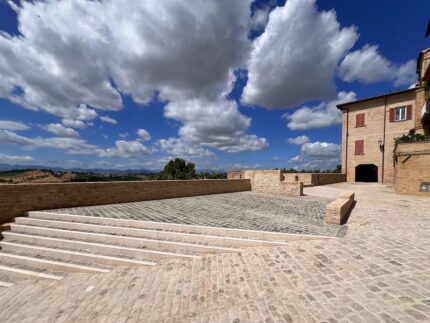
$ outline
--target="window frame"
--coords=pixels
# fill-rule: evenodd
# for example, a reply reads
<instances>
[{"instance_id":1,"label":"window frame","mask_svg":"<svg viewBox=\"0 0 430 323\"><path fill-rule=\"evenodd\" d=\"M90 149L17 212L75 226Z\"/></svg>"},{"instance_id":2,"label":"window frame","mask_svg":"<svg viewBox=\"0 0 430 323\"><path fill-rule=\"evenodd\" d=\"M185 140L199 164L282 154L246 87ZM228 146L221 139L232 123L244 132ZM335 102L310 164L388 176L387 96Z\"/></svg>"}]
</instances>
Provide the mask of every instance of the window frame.
<instances>
[{"instance_id":1,"label":"window frame","mask_svg":"<svg viewBox=\"0 0 430 323\"><path fill-rule=\"evenodd\" d=\"M395 110L394 117L394 121L398 122L401 121L406 121L407 119L407 106L403 106L394 108ZM402 112L403 110L403 116L402 114L401 110Z\"/></svg>"}]
</instances>

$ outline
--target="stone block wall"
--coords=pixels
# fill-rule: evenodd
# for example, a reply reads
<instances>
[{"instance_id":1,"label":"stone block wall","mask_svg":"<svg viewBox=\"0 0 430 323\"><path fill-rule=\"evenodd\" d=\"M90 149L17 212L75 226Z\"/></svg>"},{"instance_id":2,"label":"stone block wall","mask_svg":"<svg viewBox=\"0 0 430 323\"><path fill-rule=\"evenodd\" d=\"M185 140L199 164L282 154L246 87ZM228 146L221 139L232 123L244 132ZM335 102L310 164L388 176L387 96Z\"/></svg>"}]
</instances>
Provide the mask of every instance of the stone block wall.
<instances>
[{"instance_id":1,"label":"stone block wall","mask_svg":"<svg viewBox=\"0 0 430 323\"><path fill-rule=\"evenodd\" d=\"M422 183L428 183L429 189L430 187L430 142L417 142L415 143L407 143L399 144L396 149L395 186L396 192L400 194L406 194L421 195L430 197L430 189L429 192L420 192L420 187Z\"/></svg>"},{"instance_id":2,"label":"stone block wall","mask_svg":"<svg viewBox=\"0 0 430 323\"><path fill-rule=\"evenodd\" d=\"M280 170L247 170L242 172L245 179L249 179L251 183L251 190L255 192L263 192L284 194L288 196L299 196L303 195L303 182L288 182L284 181L284 177Z\"/></svg>"},{"instance_id":3,"label":"stone block wall","mask_svg":"<svg viewBox=\"0 0 430 323\"><path fill-rule=\"evenodd\" d=\"M0 224L11 221L14 217L23 215L26 211L56 208L73 207L152 200L203 195L247 191L251 190L250 179L240 179L238 180L191 180L157 181L115 182L85 183L33 184L6 184L0 185Z\"/></svg>"},{"instance_id":4,"label":"stone block wall","mask_svg":"<svg viewBox=\"0 0 430 323\"><path fill-rule=\"evenodd\" d=\"M337 199L326 206L326 211L325 222L332 224L338 224L338 225L342 224L352 207L354 203L355 195L353 192L345 192L340 195Z\"/></svg>"},{"instance_id":5,"label":"stone block wall","mask_svg":"<svg viewBox=\"0 0 430 323\"><path fill-rule=\"evenodd\" d=\"M227 179L242 179L242 172L240 171L235 171L233 172L229 172L227 175Z\"/></svg>"},{"instance_id":6,"label":"stone block wall","mask_svg":"<svg viewBox=\"0 0 430 323\"><path fill-rule=\"evenodd\" d=\"M285 181L290 183L293 182L302 182L306 186L310 186L325 185L334 183L345 182L345 174L337 173L285 173L284 176Z\"/></svg>"}]
</instances>

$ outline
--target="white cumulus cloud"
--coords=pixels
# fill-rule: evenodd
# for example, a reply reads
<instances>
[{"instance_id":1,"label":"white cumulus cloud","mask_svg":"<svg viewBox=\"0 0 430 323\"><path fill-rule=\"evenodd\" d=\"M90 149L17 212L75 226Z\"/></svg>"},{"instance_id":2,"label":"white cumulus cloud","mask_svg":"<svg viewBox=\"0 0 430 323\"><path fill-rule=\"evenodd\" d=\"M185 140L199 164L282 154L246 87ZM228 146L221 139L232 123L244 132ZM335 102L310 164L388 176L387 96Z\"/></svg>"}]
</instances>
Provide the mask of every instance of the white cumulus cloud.
<instances>
[{"instance_id":1,"label":"white cumulus cloud","mask_svg":"<svg viewBox=\"0 0 430 323\"><path fill-rule=\"evenodd\" d=\"M227 100L221 100L213 101L195 100L171 102L166 105L164 113L165 117L177 120L183 124L179 130L180 137L186 142L203 146L214 147L227 152L257 151L266 148L268 144L265 138L260 138L255 135L246 133L251 124L251 119L240 113L235 101Z\"/></svg>"},{"instance_id":2,"label":"white cumulus cloud","mask_svg":"<svg viewBox=\"0 0 430 323\"><path fill-rule=\"evenodd\" d=\"M341 79L348 82L358 81L367 84L383 81L393 81L395 85L400 86L410 85L416 81L416 64L414 60L411 60L401 65L395 64L380 54L377 46L364 45L364 48L348 53L340 65L338 74Z\"/></svg>"},{"instance_id":3,"label":"white cumulus cloud","mask_svg":"<svg viewBox=\"0 0 430 323\"><path fill-rule=\"evenodd\" d=\"M306 143L302 145L300 154L290 159L288 162L295 166L296 169L301 170L324 170L333 169L340 163L341 145L336 144L332 143L320 142L315 142L311 143Z\"/></svg>"},{"instance_id":4,"label":"white cumulus cloud","mask_svg":"<svg viewBox=\"0 0 430 323\"><path fill-rule=\"evenodd\" d=\"M116 125L118 122L114 119L108 116L101 116L100 119L101 121L112 124Z\"/></svg>"},{"instance_id":5,"label":"white cumulus cloud","mask_svg":"<svg viewBox=\"0 0 430 323\"><path fill-rule=\"evenodd\" d=\"M31 128L26 124L25 123L8 120L0 120L0 129L7 130L12 130L16 131L23 130L27 130Z\"/></svg>"},{"instance_id":6,"label":"white cumulus cloud","mask_svg":"<svg viewBox=\"0 0 430 323\"><path fill-rule=\"evenodd\" d=\"M291 130L303 130L328 127L342 123L342 113L337 107L338 104L356 100L356 94L353 92L344 92L342 91L338 93L337 98L328 102L323 102L316 106L310 107L305 106L292 113L287 113L282 116L287 122L287 127Z\"/></svg>"},{"instance_id":7,"label":"white cumulus cloud","mask_svg":"<svg viewBox=\"0 0 430 323\"><path fill-rule=\"evenodd\" d=\"M242 101L247 104L254 104L269 108L283 108L297 105L308 100L325 99L333 95L336 90L333 80L339 62L356 41L358 35L355 27L341 28L334 11L318 11L314 0L288 0L284 6L275 8L270 14L270 19L263 34L255 40L248 65L248 82L243 90Z\"/></svg>"},{"instance_id":8,"label":"white cumulus cloud","mask_svg":"<svg viewBox=\"0 0 430 323\"><path fill-rule=\"evenodd\" d=\"M151 136L147 130L143 129L138 129L137 133L139 137L139 139L144 140L142 141L147 141L151 139Z\"/></svg>"},{"instance_id":9,"label":"white cumulus cloud","mask_svg":"<svg viewBox=\"0 0 430 323\"><path fill-rule=\"evenodd\" d=\"M127 2L111 0L100 1L70 0L23 1L18 4L9 2L17 14L20 36L0 33L0 96L34 110L42 110L66 119L79 119L79 108L83 105L96 109L116 111L122 108L121 93L131 96L138 103L147 104L157 94L163 100L174 100L192 97L216 97L229 91L234 80L233 71L243 66L250 46L247 36L250 24L250 0L236 1L225 0L207 1L164 1L152 0Z\"/></svg>"},{"instance_id":10,"label":"white cumulus cloud","mask_svg":"<svg viewBox=\"0 0 430 323\"><path fill-rule=\"evenodd\" d=\"M196 158L203 157L210 158L215 158L215 154L212 152L197 145L187 142L180 138L171 138L167 139L162 139L158 142L161 149L162 150L176 157L182 157L189 158L187 157Z\"/></svg>"},{"instance_id":11,"label":"white cumulus cloud","mask_svg":"<svg viewBox=\"0 0 430 323\"><path fill-rule=\"evenodd\" d=\"M310 141L310 139L309 137L305 135L301 135L293 138L288 138L288 143L296 145L301 145L306 143Z\"/></svg>"},{"instance_id":12,"label":"white cumulus cloud","mask_svg":"<svg viewBox=\"0 0 430 323\"><path fill-rule=\"evenodd\" d=\"M301 153L306 156L313 157L335 157L340 155L341 149L341 145L336 144L332 143L320 142L316 142L312 143L306 143L302 145L301 149Z\"/></svg>"},{"instance_id":13,"label":"white cumulus cloud","mask_svg":"<svg viewBox=\"0 0 430 323\"><path fill-rule=\"evenodd\" d=\"M131 158L138 158L143 156L149 153L148 148L144 146L141 142L137 141L131 141L117 140L113 148L103 149L98 149L97 152L100 157L112 157L128 159Z\"/></svg>"},{"instance_id":14,"label":"white cumulus cloud","mask_svg":"<svg viewBox=\"0 0 430 323\"><path fill-rule=\"evenodd\" d=\"M65 137L76 138L80 137L79 133L75 130L71 128L68 128L63 125L59 123L50 123L52 124L41 125L39 126L43 129L56 135L60 137Z\"/></svg>"},{"instance_id":15,"label":"white cumulus cloud","mask_svg":"<svg viewBox=\"0 0 430 323\"><path fill-rule=\"evenodd\" d=\"M28 137L19 135L11 131L5 130L0 130L0 143L21 145L25 149L32 149L44 147L47 148L59 149L64 150L72 154L94 154L94 152L97 147L94 145L89 144L84 140L79 138L71 137L53 137L49 138L39 137Z\"/></svg>"},{"instance_id":16,"label":"white cumulus cloud","mask_svg":"<svg viewBox=\"0 0 430 323\"><path fill-rule=\"evenodd\" d=\"M30 156L19 156L11 155L0 153L0 162L3 163L25 163L30 162L34 160L34 158Z\"/></svg>"},{"instance_id":17,"label":"white cumulus cloud","mask_svg":"<svg viewBox=\"0 0 430 323\"><path fill-rule=\"evenodd\" d=\"M74 128L83 129L87 127L87 124L84 122L80 120L70 119L62 119L62 124L67 127Z\"/></svg>"}]
</instances>

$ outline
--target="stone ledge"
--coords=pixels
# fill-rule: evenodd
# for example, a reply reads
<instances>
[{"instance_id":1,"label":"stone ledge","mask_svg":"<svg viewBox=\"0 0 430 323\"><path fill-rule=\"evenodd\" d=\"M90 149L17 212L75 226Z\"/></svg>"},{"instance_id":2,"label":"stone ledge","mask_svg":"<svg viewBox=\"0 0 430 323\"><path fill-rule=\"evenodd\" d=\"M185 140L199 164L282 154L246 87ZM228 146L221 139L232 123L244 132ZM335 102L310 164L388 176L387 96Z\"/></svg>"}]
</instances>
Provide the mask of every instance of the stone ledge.
<instances>
[{"instance_id":1,"label":"stone ledge","mask_svg":"<svg viewBox=\"0 0 430 323\"><path fill-rule=\"evenodd\" d=\"M349 213L351 209L354 204L355 196L355 192L345 192L340 194L337 199L326 206L326 213L325 222L332 224L338 224L338 225L342 224L345 218Z\"/></svg>"}]
</instances>

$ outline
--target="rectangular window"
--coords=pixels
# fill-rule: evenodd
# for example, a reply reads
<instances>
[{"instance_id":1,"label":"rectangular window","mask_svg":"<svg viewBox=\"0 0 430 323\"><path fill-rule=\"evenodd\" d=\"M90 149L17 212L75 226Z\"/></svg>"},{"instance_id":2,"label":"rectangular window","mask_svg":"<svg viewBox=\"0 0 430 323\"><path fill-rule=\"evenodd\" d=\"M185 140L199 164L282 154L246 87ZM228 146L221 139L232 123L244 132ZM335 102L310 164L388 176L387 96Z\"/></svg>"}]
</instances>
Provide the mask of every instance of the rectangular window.
<instances>
[{"instance_id":1,"label":"rectangular window","mask_svg":"<svg viewBox=\"0 0 430 323\"><path fill-rule=\"evenodd\" d=\"M401 121L406 120L407 113L406 115L407 110L406 107L397 107L399 108L395 108L395 121Z\"/></svg>"},{"instance_id":2,"label":"rectangular window","mask_svg":"<svg viewBox=\"0 0 430 323\"><path fill-rule=\"evenodd\" d=\"M365 114L363 113L361 113L356 115L356 127L364 127L365 125Z\"/></svg>"},{"instance_id":3,"label":"rectangular window","mask_svg":"<svg viewBox=\"0 0 430 323\"><path fill-rule=\"evenodd\" d=\"M364 155L364 140L356 140L355 143L355 155Z\"/></svg>"},{"instance_id":4,"label":"rectangular window","mask_svg":"<svg viewBox=\"0 0 430 323\"><path fill-rule=\"evenodd\" d=\"M407 105L409 106L404 106L393 108L391 108L389 112L390 114L389 118L390 122L395 122L400 121L411 120L412 118L412 105Z\"/></svg>"}]
</instances>

